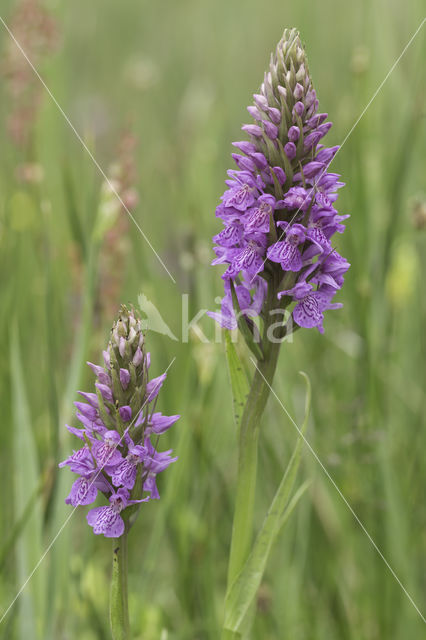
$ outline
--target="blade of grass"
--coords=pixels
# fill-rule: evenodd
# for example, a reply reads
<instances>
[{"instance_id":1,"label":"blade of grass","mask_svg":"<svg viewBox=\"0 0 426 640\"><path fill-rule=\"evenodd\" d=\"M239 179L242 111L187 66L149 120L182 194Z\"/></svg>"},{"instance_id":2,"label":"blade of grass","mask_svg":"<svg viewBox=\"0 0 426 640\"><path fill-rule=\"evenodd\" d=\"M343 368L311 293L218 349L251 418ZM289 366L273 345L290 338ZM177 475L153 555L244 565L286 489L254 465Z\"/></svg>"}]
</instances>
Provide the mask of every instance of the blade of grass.
<instances>
[{"instance_id":1,"label":"blade of grass","mask_svg":"<svg viewBox=\"0 0 426 640\"><path fill-rule=\"evenodd\" d=\"M92 323L94 300L94 291L96 272L96 251L92 250L89 255L84 281L85 287L83 294L83 310L78 330L75 338L65 390L60 404L59 425L60 435L58 449L58 458L62 459L71 448L67 430L60 427L71 420L73 412L73 402L85 364L88 342ZM49 605L46 611L46 639L50 638L54 640L57 636L58 630L54 628L55 621L59 618L58 611L66 615L69 586L69 557L71 541L71 533L68 526L62 532L51 551L47 601ZM50 524L49 533L49 539L54 537L69 514L69 507L65 505L64 498L69 491L70 478L64 473L57 476L57 485ZM51 605L56 602L56 606Z\"/></svg>"},{"instance_id":2,"label":"blade of grass","mask_svg":"<svg viewBox=\"0 0 426 640\"><path fill-rule=\"evenodd\" d=\"M12 381L13 455L15 472L14 477L14 501L16 524L23 517L27 504L29 490L39 484L39 473L36 446L33 435L22 364L17 326L13 325L11 340L10 363ZM16 546L16 562L17 568L16 575L19 586L24 582L42 554L42 532L43 520L41 504L36 502L26 520L25 527ZM20 596L18 612L18 637L24 639L41 637L40 620L38 616L42 610L42 601L44 594L44 573L38 572L27 586Z\"/></svg>"}]
</instances>

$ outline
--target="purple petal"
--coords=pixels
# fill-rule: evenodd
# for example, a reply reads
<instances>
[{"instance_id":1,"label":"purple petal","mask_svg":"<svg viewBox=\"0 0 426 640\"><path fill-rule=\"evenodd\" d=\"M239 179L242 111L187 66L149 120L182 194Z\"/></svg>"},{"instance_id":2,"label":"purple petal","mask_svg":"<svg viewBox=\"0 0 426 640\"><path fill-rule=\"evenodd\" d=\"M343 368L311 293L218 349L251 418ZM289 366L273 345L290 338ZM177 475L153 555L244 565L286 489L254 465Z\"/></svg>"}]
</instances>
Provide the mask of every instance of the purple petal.
<instances>
[{"instance_id":1,"label":"purple petal","mask_svg":"<svg viewBox=\"0 0 426 640\"><path fill-rule=\"evenodd\" d=\"M298 272L302 267L302 261L300 253L296 246L287 241L281 241L276 243L269 248L267 254L268 258L274 262L279 262L284 270Z\"/></svg>"},{"instance_id":2,"label":"purple petal","mask_svg":"<svg viewBox=\"0 0 426 640\"><path fill-rule=\"evenodd\" d=\"M73 483L70 494L65 500L66 503L75 507L81 505L87 505L93 503L96 499L98 491L94 484L92 479L80 477Z\"/></svg>"},{"instance_id":3,"label":"purple petal","mask_svg":"<svg viewBox=\"0 0 426 640\"><path fill-rule=\"evenodd\" d=\"M150 498L153 499L160 499L160 495L156 484L156 474L148 474L148 476L144 483L143 488L143 490L149 492L150 494Z\"/></svg>"},{"instance_id":4,"label":"purple petal","mask_svg":"<svg viewBox=\"0 0 426 640\"><path fill-rule=\"evenodd\" d=\"M265 96L261 94L254 94L253 97L255 102L258 106L260 109L265 110L269 107L268 102Z\"/></svg>"},{"instance_id":5,"label":"purple petal","mask_svg":"<svg viewBox=\"0 0 426 640\"><path fill-rule=\"evenodd\" d=\"M145 433L147 435L151 432L159 435L163 433L171 427L180 417L180 415L164 416L160 413L154 413L150 418Z\"/></svg>"},{"instance_id":6,"label":"purple petal","mask_svg":"<svg viewBox=\"0 0 426 640\"><path fill-rule=\"evenodd\" d=\"M98 409L99 406L98 399L97 395L94 393L88 393L80 391L78 391L78 394L82 396L90 405L96 409Z\"/></svg>"},{"instance_id":7,"label":"purple petal","mask_svg":"<svg viewBox=\"0 0 426 640\"><path fill-rule=\"evenodd\" d=\"M300 326L306 328L311 328L322 325L323 315L319 308L318 299L313 295L308 295L297 304L293 312L293 316L296 323Z\"/></svg>"},{"instance_id":8,"label":"purple petal","mask_svg":"<svg viewBox=\"0 0 426 640\"><path fill-rule=\"evenodd\" d=\"M280 167L275 165L272 169L277 179L281 186L286 182L286 176L284 170Z\"/></svg>"},{"instance_id":9,"label":"purple petal","mask_svg":"<svg viewBox=\"0 0 426 640\"><path fill-rule=\"evenodd\" d=\"M319 151L316 156L316 161L327 164L329 164L337 152L339 148L339 146L333 146L335 147L328 148L324 148Z\"/></svg>"},{"instance_id":10,"label":"purple petal","mask_svg":"<svg viewBox=\"0 0 426 640\"><path fill-rule=\"evenodd\" d=\"M126 390L130 381L130 373L127 369L121 368L119 374L121 385L124 391L125 390Z\"/></svg>"},{"instance_id":11,"label":"purple petal","mask_svg":"<svg viewBox=\"0 0 426 640\"><path fill-rule=\"evenodd\" d=\"M284 147L284 149L285 153L289 160L292 160L296 155L296 145L292 142L288 142Z\"/></svg>"},{"instance_id":12,"label":"purple petal","mask_svg":"<svg viewBox=\"0 0 426 640\"><path fill-rule=\"evenodd\" d=\"M126 341L124 337L122 335L119 340L119 352L122 358L124 358L126 346Z\"/></svg>"},{"instance_id":13,"label":"purple petal","mask_svg":"<svg viewBox=\"0 0 426 640\"><path fill-rule=\"evenodd\" d=\"M244 153L248 155L250 155L256 152L257 150L256 146L254 144L247 141L243 141L239 142L234 142L231 144L240 150Z\"/></svg>"},{"instance_id":14,"label":"purple petal","mask_svg":"<svg viewBox=\"0 0 426 640\"><path fill-rule=\"evenodd\" d=\"M96 388L99 390L104 400L111 402L113 402L113 397L111 389L106 385L99 383L95 383Z\"/></svg>"},{"instance_id":15,"label":"purple petal","mask_svg":"<svg viewBox=\"0 0 426 640\"><path fill-rule=\"evenodd\" d=\"M67 424L65 426L70 433L74 435L80 439L84 441L85 439L84 437L85 431L84 429L73 427Z\"/></svg>"},{"instance_id":16,"label":"purple petal","mask_svg":"<svg viewBox=\"0 0 426 640\"><path fill-rule=\"evenodd\" d=\"M292 143L297 142L300 136L300 132L299 127L295 126L291 126L288 131L288 135L289 141L294 142Z\"/></svg>"},{"instance_id":17,"label":"purple petal","mask_svg":"<svg viewBox=\"0 0 426 640\"><path fill-rule=\"evenodd\" d=\"M80 413L84 416L90 420L95 420L99 417L98 414L97 410L92 406L85 403L83 403L76 401L74 404Z\"/></svg>"},{"instance_id":18,"label":"purple petal","mask_svg":"<svg viewBox=\"0 0 426 640\"><path fill-rule=\"evenodd\" d=\"M123 422L127 422L131 420L132 416L132 411L130 406L123 406L119 408L119 414Z\"/></svg>"},{"instance_id":19,"label":"purple petal","mask_svg":"<svg viewBox=\"0 0 426 640\"><path fill-rule=\"evenodd\" d=\"M217 243L222 246L229 247L239 243L242 237L243 231L241 225L230 225L225 227L221 232L213 237L213 241Z\"/></svg>"},{"instance_id":20,"label":"purple petal","mask_svg":"<svg viewBox=\"0 0 426 640\"><path fill-rule=\"evenodd\" d=\"M281 112L280 110L273 107L269 107L268 110L268 114L270 118L275 125L279 125L281 122Z\"/></svg>"},{"instance_id":21,"label":"purple petal","mask_svg":"<svg viewBox=\"0 0 426 640\"><path fill-rule=\"evenodd\" d=\"M114 432L109 431L105 436L105 441L96 441L92 447L92 453L99 467L112 466L119 464L123 459L121 454L117 447L119 443L111 439L109 435ZM120 440L120 437L118 433L117 434Z\"/></svg>"},{"instance_id":22,"label":"purple petal","mask_svg":"<svg viewBox=\"0 0 426 640\"><path fill-rule=\"evenodd\" d=\"M232 153L232 157L237 165L240 169L249 171L254 172L256 171L256 166L252 159L249 158L243 155Z\"/></svg>"},{"instance_id":23,"label":"purple petal","mask_svg":"<svg viewBox=\"0 0 426 640\"><path fill-rule=\"evenodd\" d=\"M248 184L242 184L235 188L230 189L223 194L223 202L226 207L232 207L239 211L244 211L253 204L255 197L255 189Z\"/></svg>"},{"instance_id":24,"label":"purple petal","mask_svg":"<svg viewBox=\"0 0 426 640\"><path fill-rule=\"evenodd\" d=\"M294 117L298 116L300 117L302 116L304 112L304 107L305 109L303 102L297 101L293 108L293 115Z\"/></svg>"},{"instance_id":25,"label":"purple petal","mask_svg":"<svg viewBox=\"0 0 426 640\"><path fill-rule=\"evenodd\" d=\"M262 118L262 116L257 107L253 106L248 106L247 109L248 113L256 120L260 121Z\"/></svg>"},{"instance_id":26,"label":"purple petal","mask_svg":"<svg viewBox=\"0 0 426 640\"><path fill-rule=\"evenodd\" d=\"M263 123L264 128L267 135L271 140L275 140L278 136L279 128L271 122L265 120L261 123Z\"/></svg>"},{"instance_id":27,"label":"purple petal","mask_svg":"<svg viewBox=\"0 0 426 640\"><path fill-rule=\"evenodd\" d=\"M85 363L90 367L97 377L98 377L101 372L104 372L104 368L95 364L92 363L88 361Z\"/></svg>"},{"instance_id":28,"label":"purple petal","mask_svg":"<svg viewBox=\"0 0 426 640\"><path fill-rule=\"evenodd\" d=\"M142 350L138 347L135 353L132 361L135 367L139 366L141 363L143 359L143 355Z\"/></svg>"},{"instance_id":29,"label":"purple petal","mask_svg":"<svg viewBox=\"0 0 426 640\"><path fill-rule=\"evenodd\" d=\"M263 132L262 128L257 125L243 125L241 128L242 130L255 137L261 137L263 136Z\"/></svg>"},{"instance_id":30,"label":"purple petal","mask_svg":"<svg viewBox=\"0 0 426 640\"><path fill-rule=\"evenodd\" d=\"M266 168L268 166L268 162L264 154L259 152L251 153L251 157L254 162L254 163L258 169L262 170Z\"/></svg>"},{"instance_id":31,"label":"purple petal","mask_svg":"<svg viewBox=\"0 0 426 640\"><path fill-rule=\"evenodd\" d=\"M299 83L297 82L293 91L293 95L296 100L300 100L304 94L304 90L303 86Z\"/></svg>"},{"instance_id":32,"label":"purple petal","mask_svg":"<svg viewBox=\"0 0 426 640\"><path fill-rule=\"evenodd\" d=\"M102 534L106 537L117 538L123 534L125 526L119 512L114 511L111 506L104 506L91 509L87 515L87 521L89 525L93 527L93 532L97 535Z\"/></svg>"},{"instance_id":33,"label":"purple petal","mask_svg":"<svg viewBox=\"0 0 426 640\"><path fill-rule=\"evenodd\" d=\"M304 177L310 179L316 177L324 168L324 164L316 161L312 161L303 166L303 173ZM302 180L302 173L297 173L294 177L295 180Z\"/></svg>"},{"instance_id":34,"label":"purple petal","mask_svg":"<svg viewBox=\"0 0 426 640\"><path fill-rule=\"evenodd\" d=\"M130 459L126 458L116 467L111 475L111 479L113 484L118 487L122 485L124 487L130 490L133 489L135 483L137 472L137 462L132 462Z\"/></svg>"},{"instance_id":35,"label":"purple petal","mask_svg":"<svg viewBox=\"0 0 426 640\"><path fill-rule=\"evenodd\" d=\"M151 402L158 394L166 377L167 373L163 373L163 374L151 380L147 383L146 390L146 403Z\"/></svg>"}]
</instances>

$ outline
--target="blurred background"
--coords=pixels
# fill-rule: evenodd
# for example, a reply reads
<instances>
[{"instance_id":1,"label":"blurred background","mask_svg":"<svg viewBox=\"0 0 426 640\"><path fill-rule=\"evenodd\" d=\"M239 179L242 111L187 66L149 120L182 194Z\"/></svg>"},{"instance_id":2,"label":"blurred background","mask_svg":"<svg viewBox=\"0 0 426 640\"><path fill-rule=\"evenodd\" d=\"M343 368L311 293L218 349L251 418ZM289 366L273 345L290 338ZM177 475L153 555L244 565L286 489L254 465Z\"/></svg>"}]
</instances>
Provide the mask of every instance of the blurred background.
<instances>
[{"instance_id":1,"label":"blurred background","mask_svg":"<svg viewBox=\"0 0 426 640\"><path fill-rule=\"evenodd\" d=\"M0 315L1 479L0 602L4 611L70 513L64 501L73 480L70 471L57 472L57 464L76 444L63 426L72 420L77 388L89 390L94 380L84 361L98 362L120 302L135 303L141 292L156 306L176 337L182 333L181 294L187 294L190 318L202 308L217 309L216 297L222 294L221 269L211 267L211 237L221 227L214 213L231 160L231 141L241 139L240 125L250 120L245 109L261 82L270 56L285 27L297 26L306 45L321 108L335 122L326 143L340 144L425 16L422 0L299 1L208 0L117 1L2 0L0 13L176 280L172 282L4 28L0 23L0 258L1 296ZM283 346L274 387L282 402L298 422L303 415L304 386L298 370L309 373L314 391L308 440L420 609L425 606L425 446L426 301L423 275L426 269L425 116L424 66L426 43L423 27L332 164L347 185L338 199L339 211L352 214L338 248L352 265L339 298L345 309L326 314L324 337L314 330L297 333L293 343ZM130 613L134 637L146 640L201 640L219 637L236 473L236 434L223 344L214 343L214 322L205 316L198 324L210 342L191 332L188 345L154 333L148 336L155 376L176 356L160 399L160 411L182 414L182 418L162 440L163 448L174 447L180 460L159 480L161 501L144 505L130 538ZM306 447L298 482L311 477L312 483L275 547L258 597L253 638L302 640L423 639L423 621ZM0 639L108 639L108 583L110 572L110 542L91 533L82 507L71 518L0 627ZM261 439L257 517L260 525L298 435L273 397L264 416Z\"/></svg>"}]
</instances>

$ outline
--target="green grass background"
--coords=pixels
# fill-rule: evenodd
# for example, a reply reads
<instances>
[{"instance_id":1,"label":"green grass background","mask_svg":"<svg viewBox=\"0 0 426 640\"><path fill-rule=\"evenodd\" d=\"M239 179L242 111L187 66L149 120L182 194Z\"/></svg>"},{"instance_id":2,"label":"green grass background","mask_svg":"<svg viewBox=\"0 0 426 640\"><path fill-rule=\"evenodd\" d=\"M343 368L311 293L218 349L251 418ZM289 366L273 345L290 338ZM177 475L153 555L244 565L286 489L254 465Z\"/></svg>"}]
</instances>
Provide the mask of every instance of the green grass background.
<instances>
[{"instance_id":1,"label":"green grass background","mask_svg":"<svg viewBox=\"0 0 426 640\"><path fill-rule=\"evenodd\" d=\"M177 336L181 331L181 294L188 293L190 314L213 307L222 287L219 268L211 268L211 237L220 228L214 212L230 162L231 141L240 139L239 126L248 119L245 107L260 84L270 54L285 27L298 26L306 46L321 108L335 124L328 137L329 144L340 144L424 17L423 2L387 0L260 1L248 0L75 1L46 3L58 21L62 47L41 64L40 73L105 170L112 163L120 130L129 123L139 142L137 152L139 203L134 215L176 279L174 286L133 224L128 227L128 254L120 265L124 285L113 303L134 302L141 291L154 303ZM283 347L274 388L296 421L302 418L304 385L297 371L306 370L313 384L313 404L308 439L421 611L425 612L425 400L426 364L425 231L415 227L412 214L416 197L425 199L424 71L425 37L423 28L332 164L347 184L339 198L340 211L352 214L338 248L352 264L340 297L345 309L327 314L324 335L305 330ZM1 280L0 335L1 611L8 605L71 511L63 502L73 479L69 471L56 472L56 465L74 445L63 424L71 419L77 387L89 390L93 377L83 362L99 360L113 317L99 312L100 250L91 240L102 177L48 96L44 95L34 134L33 157L44 168L45 178L40 186L23 185L15 177L15 167L29 158L10 143L3 124L14 104L2 81L0 88L0 273ZM161 373L175 356L161 399L161 411L182 414L182 418L160 444L175 449L180 459L159 481L162 500L144 505L130 537L130 615L135 638L147 640L201 640L219 637L236 474L236 437L223 344L203 344L194 334L186 345L155 334L148 336L155 375ZM426 633L421 619L306 447L299 477L312 478L312 485L274 548L260 592L252 637L261 640L420 640ZM87 528L84 507L73 514L23 593L0 625L1 639L107 639L110 543ZM298 434L272 397L262 423L257 514L259 524L278 484ZM206 317L199 323L208 337L214 336L213 322ZM14 3L2 0L0 15L7 21ZM73 229L76 215L82 227L83 245ZM0 24L0 51L10 38Z\"/></svg>"}]
</instances>

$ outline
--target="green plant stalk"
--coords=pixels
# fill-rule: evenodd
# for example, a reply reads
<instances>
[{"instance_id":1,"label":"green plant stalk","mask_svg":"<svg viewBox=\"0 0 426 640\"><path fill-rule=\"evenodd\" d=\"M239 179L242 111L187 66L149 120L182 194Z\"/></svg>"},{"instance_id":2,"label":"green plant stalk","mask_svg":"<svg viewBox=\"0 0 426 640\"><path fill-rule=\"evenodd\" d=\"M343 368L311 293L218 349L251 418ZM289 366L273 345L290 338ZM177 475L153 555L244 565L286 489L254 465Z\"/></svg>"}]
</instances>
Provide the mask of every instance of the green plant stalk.
<instances>
[{"instance_id":1,"label":"green plant stalk","mask_svg":"<svg viewBox=\"0 0 426 640\"><path fill-rule=\"evenodd\" d=\"M227 629L223 629L222 631L221 640L238 640L242 637L240 633Z\"/></svg>"},{"instance_id":2,"label":"green plant stalk","mask_svg":"<svg viewBox=\"0 0 426 640\"><path fill-rule=\"evenodd\" d=\"M228 575L228 588L237 576L249 554L251 548L257 468L258 440L260 421L270 393L270 388L267 383L271 385L276 368L280 344L271 344L268 354L263 361L258 361L256 369L241 421L239 439L239 452L237 486Z\"/></svg>"},{"instance_id":3,"label":"green plant stalk","mask_svg":"<svg viewBox=\"0 0 426 640\"><path fill-rule=\"evenodd\" d=\"M45 478L42 477L30 496L23 511L21 516L13 526L5 542L0 551L0 571L3 567L3 565L10 555L10 553L18 541L27 523L31 516L39 498L43 491L45 484Z\"/></svg>"},{"instance_id":4,"label":"green plant stalk","mask_svg":"<svg viewBox=\"0 0 426 640\"><path fill-rule=\"evenodd\" d=\"M128 610L128 585L127 587L128 573L127 540L128 533L127 528L121 537L112 539L113 547L113 560L111 584L110 597L110 620L112 636L113 640L129 640L130 636L130 630Z\"/></svg>"},{"instance_id":5,"label":"green plant stalk","mask_svg":"<svg viewBox=\"0 0 426 640\"><path fill-rule=\"evenodd\" d=\"M276 368L280 346L280 342L275 343L268 339L268 329L274 321L267 309L265 315L265 324L263 334L264 359L257 362L257 366L250 389L241 420L239 436L239 453L236 497L228 571L228 590L242 568L250 552L253 532L253 519L257 470L258 440L260 421L270 393L270 389Z\"/></svg>"}]
</instances>

